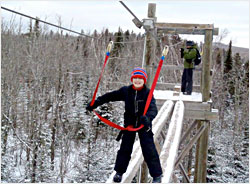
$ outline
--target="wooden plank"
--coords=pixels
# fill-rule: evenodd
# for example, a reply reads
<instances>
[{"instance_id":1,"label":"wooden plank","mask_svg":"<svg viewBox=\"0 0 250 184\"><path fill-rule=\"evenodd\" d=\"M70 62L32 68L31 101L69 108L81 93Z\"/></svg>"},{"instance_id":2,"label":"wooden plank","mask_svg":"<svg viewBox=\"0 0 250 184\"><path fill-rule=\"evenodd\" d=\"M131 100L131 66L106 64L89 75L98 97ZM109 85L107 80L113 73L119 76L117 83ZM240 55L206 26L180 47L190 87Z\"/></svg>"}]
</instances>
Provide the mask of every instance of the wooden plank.
<instances>
[{"instance_id":1,"label":"wooden plank","mask_svg":"<svg viewBox=\"0 0 250 184\"><path fill-rule=\"evenodd\" d=\"M174 87L174 91L179 92L181 91L181 85L175 85Z\"/></svg>"},{"instance_id":2,"label":"wooden plank","mask_svg":"<svg viewBox=\"0 0 250 184\"><path fill-rule=\"evenodd\" d=\"M211 104L206 102L197 103L193 102L184 102L185 108L185 110L191 110L206 111L210 111L211 109Z\"/></svg>"},{"instance_id":3,"label":"wooden plank","mask_svg":"<svg viewBox=\"0 0 250 184\"><path fill-rule=\"evenodd\" d=\"M219 120L218 111L217 109L212 109L212 111L206 111L190 110L185 110L185 114L184 117L188 119L204 120L208 120L213 121Z\"/></svg>"},{"instance_id":4,"label":"wooden plank","mask_svg":"<svg viewBox=\"0 0 250 184\"><path fill-rule=\"evenodd\" d=\"M162 67L165 69L163 70L167 69L165 70L184 70L184 65L163 65ZM200 66L196 66L194 70L192 71L195 72L201 72L202 71L202 67Z\"/></svg>"},{"instance_id":5,"label":"wooden plank","mask_svg":"<svg viewBox=\"0 0 250 184\"><path fill-rule=\"evenodd\" d=\"M176 84L179 84L177 83L162 83L158 82L156 86L157 89L165 87L163 88L165 89L173 89ZM193 91L196 91L194 90L199 91L200 91L200 85L193 85Z\"/></svg>"},{"instance_id":6,"label":"wooden plank","mask_svg":"<svg viewBox=\"0 0 250 184\"><path fill-rule=\"evenodd\" d=\"M185 34L200 35L205 35L206 31L204 30L197 30L193 29L195 30L191 29L187 30L188 29L182 29L178 28L180 29L168 28L164 28L166 29L157 29L157 33L160 34ZM219 31L219 29L218 28L214 28L213 33L213 35L218 35Z\"/></svg>"},{"instance_id":7,"label":"wooden plank","mask_svg":"<svg viewBox=\"0 0 250 184\"><path fill-rule=\"evenodd\" d=\"M180 169L185 179L186 179L187 183L191 183L189 178L182 164L179 164Z\"/></svg>"},{"instance_id":8,"label":"wooden plank","mask_svg":"<svg viewBox=\"0 0 250 184\"><path fill-rule=\"evenodd\" d=\"M169 126L166 138L160 155L160 159L163 171L162 183L169 183L174 169L174 164L178 153L179 143L181 137L181 133L184 115L184 103L181 101L177 101L175 105L174 111Z\"/></svg>"},{"instance_id":9,"label":"wooden plank","mask_svg":"<svg viewBox=\"0 0 250 184\"><path fill-rule=\"evenodd\" d=\"M179 96L180 94L180 92L178 92L174 91L173 96Z\"/></svg>"},{"instance_id":10,"label":"wooden plank","mask_svg":"<svg viewBox=\"0 0 250 184\"><path fill-rule=\"evenodd\" d=\"M211 103L203 102L196 102L186 101L182 101L184 102L185 110L185 111L189 110L196 111L202 111L215 112L216 114L216 110L212 109L213 110L209 110L211 109ZM157 99L156 101L157 105L161 105L167 100L161 99Z\"/></svg>"},{"instance_id":11,"label":"wooden plank","mask_svg":"<svg viewBox=\"0 0 250 184\"><path fill-rule=\"evenodd\" d=\"M214 25L212 24L195 24L179 23L164 23L159 22L155 23L156 28L164 29L165 28L179 28L190 29L205 30L210 29L210 30L214 29Z\"/></svg>"},{"instance_id":12,"label":"wooden plank","mask_svg":"<svg viewBox=\"0 0 250 184\"><path fill-rule=\"evenodd\" d=\"M123 175L123 177L121 183L131 183L131 182L143 161L143 157L139 141L140 140L136 141L134 145L132 154L131 155L131 159L129 163L127 171ZM173 107L174 105L173 101L166 101L158 113L156 117L153 121L152 124L153 124L152 129L152 130L154 134L154 140L156 141L158 136L159 136L161 131L167 120L172 112ZM116 172L114 170L106 182L107 183L113 183L113 178Z\"/></svg>"},{"instance_id":13,"label":"wooden plank","mask_svg":"<svg viewBox=\"0 0 250 184\"><path fill-rule=\"evenodd\" d=\"M188 128L187 130L181 138L180 143L181 145L187 137L194 128L196 126L196 122L194 121Z\"/></svg>"},{"instance_id":14,"label":"wooden plank","mask_svg":"<svg viewBox=\"0 0 250 184\"><path fill-rule=\"evenodd\" d=\"M213 35L218 35L219 31L219 29L218 28L214 28L213 24L193 24L175 23L163 23L157 22L159 23L155 23L155 27L157 28L157 32L159 33L174 34L191 34L200 35L204 35L206 34L206 30L211 30L213 31Z\"/></svg>"}]
</instances>

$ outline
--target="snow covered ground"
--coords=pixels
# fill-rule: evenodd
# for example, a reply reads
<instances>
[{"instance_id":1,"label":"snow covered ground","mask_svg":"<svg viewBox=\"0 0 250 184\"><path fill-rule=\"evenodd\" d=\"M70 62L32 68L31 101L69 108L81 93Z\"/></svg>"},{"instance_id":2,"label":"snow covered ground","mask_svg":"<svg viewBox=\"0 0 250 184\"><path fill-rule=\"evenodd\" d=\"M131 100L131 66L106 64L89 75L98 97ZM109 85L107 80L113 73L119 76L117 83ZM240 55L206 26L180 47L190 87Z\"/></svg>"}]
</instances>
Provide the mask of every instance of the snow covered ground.
<instances>
[{"instance_id":1,"label":"snow covered ground","mask_svg":"<svg viewBox=\"0 0 250 184\"><path fill-rule=\"evenodd\" d=\"M174 96L174 91L166 90L156 90L155 89L154 94L155 99L164 100L171 100L176 101L178 100L187 101L202 102L202 94L200 93L194 92L193 91L191 95L183 95L185 94L181 93L181 91L179 96Z\"/></svg>"}]
</instances>

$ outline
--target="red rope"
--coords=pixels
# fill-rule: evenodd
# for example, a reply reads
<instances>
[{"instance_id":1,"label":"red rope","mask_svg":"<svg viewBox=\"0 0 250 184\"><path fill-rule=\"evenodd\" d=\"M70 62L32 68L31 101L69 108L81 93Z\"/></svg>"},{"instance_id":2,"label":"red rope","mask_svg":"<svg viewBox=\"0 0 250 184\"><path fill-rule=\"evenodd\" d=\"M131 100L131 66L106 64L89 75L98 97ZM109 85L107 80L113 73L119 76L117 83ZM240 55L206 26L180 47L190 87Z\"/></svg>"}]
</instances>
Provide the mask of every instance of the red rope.
<instances>
[{"instance_id":1,"label":"red rope","mask_svg":"<svg viewBox=\"0 0 250 184\"><path fill-rule=\"evenodd\" d=\"M161 70L164 58L164 56L162 56L160 61L159 62L157 70L155 75L154 80L151 87L146 103L143 115L146 115L148 109L151 102L151 101L153 94L154 90L156 86L157 81Z\"/></svg>"},{"instance_id":2,"label":"red rope","mask_svg":"<svg viewBox=\"0 0 250 184\"><path fill-rule=\"evenodd\" d=\"M103 67L102 68L101 75L100 76L95 90L94 93L90 106L93 106L94 104L95 99L96 97L97 91L99 87L100 81L102 77L106 64L109 57L109 52L107 52L106 55Z\"/></svg>"},{"instance_id":3,"label":"red rope","mask_svg":"<svg viewBox=\"0 0 250 184\"><path fill-rule=\"evenodd\" d=\"M162 56L157 69L153 83L148 96L145 107L143 115L146 115L148 109L152 99L154 88L155 90L156 85L160 72L163 63L164 57L165 56ZM144 126L142 123L141 126L137 128L133 128L132 124L125 128L114 123L103 117L95 111L93 110L96 115L98 116L101 121L108 125L112 127L120 130L137 131L144 127ZM109 52L107 52L105 59L104 64L102 68L101 74L98 81L93 97L90 105L91 107L92 105L93 107L96 96L97 91L99 87L100 81L102 77L107 61L109 57Z\"/></svg>"}]
</instances>

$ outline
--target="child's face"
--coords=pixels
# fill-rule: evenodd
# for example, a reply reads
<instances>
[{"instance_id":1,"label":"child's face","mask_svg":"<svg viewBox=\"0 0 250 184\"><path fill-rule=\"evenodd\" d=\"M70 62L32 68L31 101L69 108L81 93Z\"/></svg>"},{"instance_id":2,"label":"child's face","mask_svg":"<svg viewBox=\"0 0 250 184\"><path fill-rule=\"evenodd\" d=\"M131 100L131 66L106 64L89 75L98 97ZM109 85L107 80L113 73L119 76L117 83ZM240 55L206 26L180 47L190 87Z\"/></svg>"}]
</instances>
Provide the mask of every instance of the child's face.
<instances>
[{"instance_id":1,"label":"child's face","mask_svg":"<svg viewBox=\"0 0 250 184\"><path fill-rule=\"evenodd\" d=\"M144 80L140 78L133 78L132 82L135 88L139 88L143 87L144 83Z\"/></svg>"}]
</instances>

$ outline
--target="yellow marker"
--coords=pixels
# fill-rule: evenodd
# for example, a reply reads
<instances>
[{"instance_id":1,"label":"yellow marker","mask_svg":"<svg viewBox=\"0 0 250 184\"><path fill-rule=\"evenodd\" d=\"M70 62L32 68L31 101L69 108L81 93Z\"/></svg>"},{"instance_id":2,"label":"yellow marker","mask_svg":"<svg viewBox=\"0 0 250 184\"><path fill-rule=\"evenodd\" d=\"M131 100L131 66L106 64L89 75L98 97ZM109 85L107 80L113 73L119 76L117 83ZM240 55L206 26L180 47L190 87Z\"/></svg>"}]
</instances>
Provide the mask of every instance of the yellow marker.
<instances>
[{"instance_id":1,"label":"yellow marker","mask_svg":"<svg viewBox=\"0 0 250 184\"><path fill-rule=\"evenodd\" d=\"M166 45L163 50L162 52L162 56L166 57L168 53L169 49L170 48Z\"/></svg>"},{"instance_id":2,"label":"yellow marker","mask_svg":"<svg viewBox=\"0 0 250 184\"><path fill-rule=\"evenodd\" d=\"M112 47L113 45L113 41L110 41L107 47L107 52L111 52Z\"/></svg>"}]
</instances>

